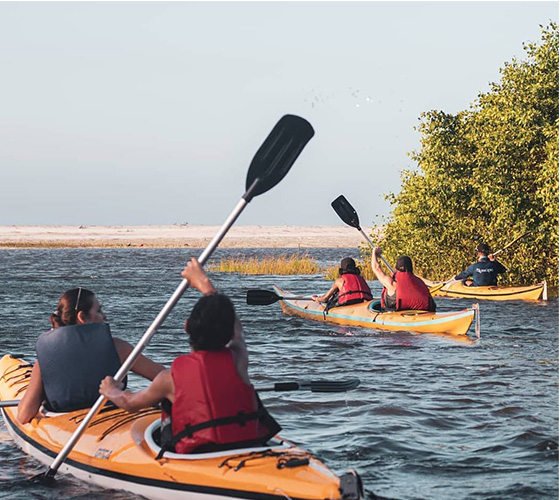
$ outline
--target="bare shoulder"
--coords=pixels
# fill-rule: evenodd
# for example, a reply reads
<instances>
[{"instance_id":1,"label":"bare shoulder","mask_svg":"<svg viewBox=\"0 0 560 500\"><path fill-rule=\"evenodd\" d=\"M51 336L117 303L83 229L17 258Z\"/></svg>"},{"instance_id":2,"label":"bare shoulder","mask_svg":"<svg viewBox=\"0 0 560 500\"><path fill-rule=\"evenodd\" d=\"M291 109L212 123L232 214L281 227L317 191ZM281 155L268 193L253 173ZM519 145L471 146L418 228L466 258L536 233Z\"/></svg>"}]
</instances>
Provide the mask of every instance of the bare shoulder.
<instances>
[{"instance_id":1,"label":"bare shoulder","mask_svg":"<svg viewBox=\"0 0 560 500\"><path fill-rule=\"evenodd\" d=\"M344 285L344 281L345 282L343 277L339 277L335 279L333 286L339 288L340 288Z\"/></svg>"},{"instance_id":2,"label":"bare shoulder","mask_svg":"<svg viewBox=\"0 0 560 500\"><path fill-rule=\"evenodd\" d=\"M165 369L161 371L160 371L154 379L154 382L159 381L157 382L163 383L172 382L173 378L172 377L171 370L169 369Z\"/></svg>"}]
</instances>

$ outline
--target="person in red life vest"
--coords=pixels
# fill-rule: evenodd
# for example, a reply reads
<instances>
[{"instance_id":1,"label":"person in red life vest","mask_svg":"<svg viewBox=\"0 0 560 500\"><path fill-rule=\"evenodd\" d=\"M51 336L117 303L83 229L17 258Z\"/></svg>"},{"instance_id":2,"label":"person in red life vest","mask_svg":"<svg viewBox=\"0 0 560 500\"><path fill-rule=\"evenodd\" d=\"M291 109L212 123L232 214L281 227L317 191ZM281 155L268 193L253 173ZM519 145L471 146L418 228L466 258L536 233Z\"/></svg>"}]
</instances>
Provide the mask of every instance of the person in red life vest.
<instances>
[{"instance_id":1,"label":"person in red life vest","mask_svg":"<svg viewBox=\"0 0 560 500\"><path fill-rule=\"evenodd\" d=\"M389 276L382 269L378 259L382 252L379 247L375 247L372 253L372 268L374 273L379 281L383 286L381 301L381 305L383 309L396 310L419 310L435 312L436 306L428 288L422 280L413 274L413 267L412 260L407 256L400 256L395 264L396 272Z\"/></svg>"},{"instance_id":2,"label":"person in red life vest","mask_svg":"<svg viewBox=\"0 0 560 500\"><path fill-rule=\"evenodd\" d=\"M341 260L339 271L339 278L336 279L329 291L320 296L313 294L312 299L317 302L325 302L332 307L355 304L370 300L372 300L371 288L360 274L360 270L353 259L348 257Z\"/></svg>"},{"instance_id":3,"label":"person in red life vest","mask_svg":"<svg viewBox=\"0 0 560 500\"><path fill-rule=\"evenodd\" d=\"M262 405L248 375L248 353L244 339L242 327L235 313L233 305L228 297L218 293L197 260L193 258L182 271L182 277L203 294L194 307L185 325L192 351L173 360L171 368L158 374L149 387L135 393L121 390L112 377L106 377L100 384L99 393L121 408L132 411L162 403L161 455L167 450L179 453L205 452L249 446L263 445L281 429Z\"/></svg>"}]
</instances>

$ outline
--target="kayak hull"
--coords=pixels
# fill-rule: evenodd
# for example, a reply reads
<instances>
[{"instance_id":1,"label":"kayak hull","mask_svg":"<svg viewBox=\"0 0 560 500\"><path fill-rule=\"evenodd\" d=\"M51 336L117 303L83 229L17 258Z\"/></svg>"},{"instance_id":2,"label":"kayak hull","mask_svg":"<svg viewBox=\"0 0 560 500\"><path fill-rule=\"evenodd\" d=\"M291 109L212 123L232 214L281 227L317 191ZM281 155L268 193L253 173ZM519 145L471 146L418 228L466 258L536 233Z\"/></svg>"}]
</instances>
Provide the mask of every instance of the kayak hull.
<instances>
[{"instance_id":1,"label":"kayak hull","mask_svg":"<svg viewBox=\"0 0 560 500\"><path fill-rule=\"evenodd\" d=\"M58 471L74 475L81 480L107 488L121 489L152 499L171 500L175 499L210 500L241 499L278 500L289 498L304 500L341 500L341 479L320 461L304 450L278 437L263 447L202 454L181 455L166 452L162 459L155 460L159 449L151 437L153 429L159 426L160 409L149 408L132 413L111 406L101 410L92 420ZM22 425L17 420L17 407L4 407L2 413L5 423L16 444L29 454L47 465L51 464L88 412L84 410L36 417L28 424ZM0 401L22 398L28 383L31 367L22 360L6 355L0 361ZM295 462L293 467L281 465ZM360 493L355 500L363 498Z\"/></svg>"},{"instance_id":2,"label":"kayak hull","mask_svg":"<svg viewBox=\"0 0 560 500\"><path fill-rule=\"evenodd\" d=\"M462 281L453 281L444 285L433 295L444 297L480 300L507 301L512 300L522 300L535 301L541 299L546 300L546 282L539 283L531 286L519 286L515 287L501 286L465 286ZM424 280L431 286L436 286L442 283Z\"/></svg>"},{"instance_id":3,"label":"kayak hull","mask_svg":"<svg viewBox=\"0 0 560 500\"><path fill-rule=\"evenodd\" d=\"M343 325L370 328L388 331L409 331L417 333L437 333L461 336L467 334L475 316L476 307L454 312L431 312L410 310L386 312L379 311L374 308L376 301L369 301L353 305L332 308L325 314L325 304L315 302L311 300L298 300L289 298L292 294L274 285L275 292L284 298L279 302L284 313L301 317L307 319Z\"/></svg>"}]
</instances>

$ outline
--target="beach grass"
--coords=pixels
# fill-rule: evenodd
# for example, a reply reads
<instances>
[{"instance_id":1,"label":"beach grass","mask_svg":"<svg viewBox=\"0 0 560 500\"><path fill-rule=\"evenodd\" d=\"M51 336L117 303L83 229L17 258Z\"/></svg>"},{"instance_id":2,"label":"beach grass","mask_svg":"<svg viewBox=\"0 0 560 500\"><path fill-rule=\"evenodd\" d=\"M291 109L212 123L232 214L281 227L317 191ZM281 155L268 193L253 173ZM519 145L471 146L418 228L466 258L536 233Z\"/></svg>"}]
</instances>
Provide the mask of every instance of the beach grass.
<instances>
[{"instance_id":1,"label":"beach grass","mask_svg":"<svg viewBox=\"0 0 560 500\"><path fill-rule=\"evenodd\" d=\"M305 253L289 255L267 256L261 258L253 257L244 258L236 257L230 257L222 259L218 262L211 263L207 266L209 271L232 273L237 273L249 275L301 275L324 274L326 280L334 280L339 277L339 265L325 266L319 265L317 261ZM374 279L372 271L364 262L358 262L362 275L366 280L370 280Z\"/></svg>"},{"instance_id":2,"label":"beach grass","mask_svg":"<svg viewBox=\"0 0 560 500\"><path fill-rule=\"evenodd\" d=\"M282 254L277 256L267 256L260 258L255 257L243 258L231 257L222 259L216 263L210 263L208 267L209 271L246 274L249 275L293 275L304 274L308 275L321 273L323 270L319 264L307 254L300 254L286 255Z\"/></svg>"}]
</instances>

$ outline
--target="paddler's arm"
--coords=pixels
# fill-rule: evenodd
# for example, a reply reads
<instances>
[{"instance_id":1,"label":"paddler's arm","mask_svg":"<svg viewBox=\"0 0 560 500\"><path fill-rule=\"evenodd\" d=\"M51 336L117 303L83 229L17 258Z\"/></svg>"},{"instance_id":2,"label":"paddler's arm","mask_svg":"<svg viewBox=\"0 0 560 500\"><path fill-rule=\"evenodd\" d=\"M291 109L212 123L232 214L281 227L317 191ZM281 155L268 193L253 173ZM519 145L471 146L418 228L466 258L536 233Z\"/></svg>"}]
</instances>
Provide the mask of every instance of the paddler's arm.
<instances>
[{"instance_id":1,"label":"paddler's arm","mask_svg":"<svg viewBox=\"0 0 560 500\"><path fill-rule=\"evenodd\" d=\"M166 369L164 366L151 360L144 355L140 354L133 364L131 368L133 372L146 378L149 380L154 380L158 373ZM114 344L119 356L121 363L125 361L133 350L133 346L127 342L115 337L113 337Z\"/></svg>"},{"instance_id":2,"label":"paddler's arm","mask_svg":"<svg viewBox=\"0 0 560 500\"><path fill-rule=\"evenodd\" d=\"M131 412L155 405L165 399L173 403L174 399L174 386L170 370L162 370L155 378L152 382L149 387L135 393L121 390L115 380L110 375L101 381L99 393L119 407Z\"/></svg>"},{"instance_id":3,"label":"paddler's arm","mask_svg":"<svg viewBox=\"0 0 560 500\"><path fill-rule=\"evenodd\" d=\"M371 265L372 263L372 269L378 280L387 290L388 295L393 295L396 291L396 283L393 278L385 274L378 260L379 255L381 255L382 251L380 247L374 247L372 254Z\"/></svg>"},{"instance_id":4,"label":"paddler's arm","mask_svg":"<svg viewBox=\"0 0 560 500\"><path fill-rule=\"evenodd\" d=\"M29 423L37 414L45 397L40 368L37 360L34 365L32 371L29 384L26 392L18 405L18 412L17 417L20 423L23 424Z\"/></svg>"},{"instance_id":5,"label":"paddler's arm","mask_svg":"<svg viewBox=\"0 0 560 500\"><path fill-rule=\"evenodd\" d=\"M332 286L329 290L329 291L324 294L320 296L316 295L312 295L312 299L316 302L326 302L338 291L339 291L343 284L343 282L342 278L337 278L334 282Z\"/></svg>"},{"instance_id":6,"label":"paddler's arm","mask_svg":"<svg viewBox=\"0 0 560 500\"><path fill-rule=\"evenodd\" d=\"M475 264L472 264L465 270L458 274L454 277L454 280L463 280L468 278L473 275L476 269Z\"/></svg>"},{"instance_id":7,"label":"paddler's arm","mask_svg":"<svg viewBox=\"0 0 560 500\"><path fill-rule=\"evenodd\" d=\"M181 276L188 281L190 286L196 288L204 295L216 294L216 290L215 288L199 263L196 258L191 258L182 272Z\"/></svg>"},{"instance_id":8,"label":"paddler's arm","mask_svg":"<svg viewBox=\"0 0 560 500\"><path fill-rule=\"evenodd\" d=\"M234 338L226 345L232 351L237 371L240 377L246 384L250 384L250 381L248 373L248 365L249 363L248 352L244 338L243 329L239 320L236 315L234 327Z\"/></svg>"}]
</instances>

